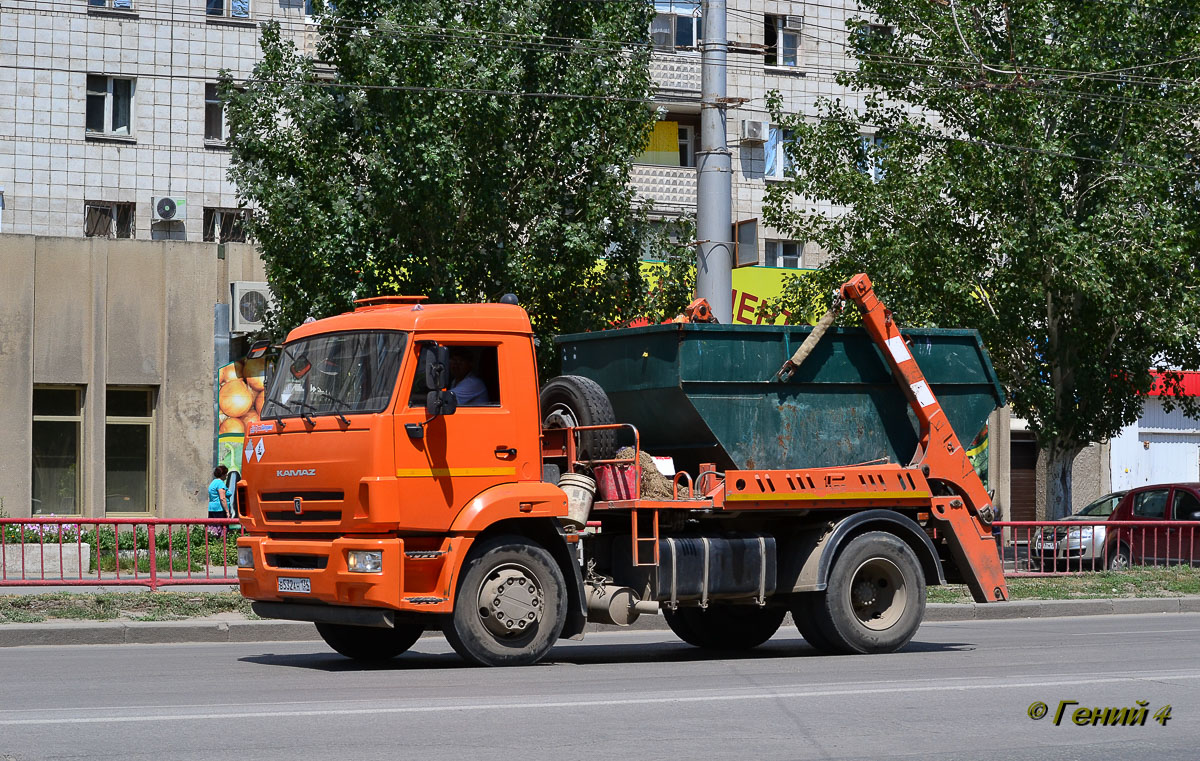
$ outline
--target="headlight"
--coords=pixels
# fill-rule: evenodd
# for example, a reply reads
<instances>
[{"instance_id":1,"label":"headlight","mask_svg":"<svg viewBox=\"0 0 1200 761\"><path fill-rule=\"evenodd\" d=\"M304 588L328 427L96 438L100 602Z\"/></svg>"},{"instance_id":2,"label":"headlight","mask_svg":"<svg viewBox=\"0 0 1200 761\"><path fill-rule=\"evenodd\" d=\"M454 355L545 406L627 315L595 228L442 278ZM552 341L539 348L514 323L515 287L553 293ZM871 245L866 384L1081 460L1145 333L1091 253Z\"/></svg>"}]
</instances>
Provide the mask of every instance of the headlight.
<instances>
[{"instance_id":1,"label":"headlight","mask_svg":"<svg viewBox=\"0 0 1200 761\"><path fill-rule=\"evenodd\" d=\"M252 549L247 547L237 547L237 563L239 568L254 568L253 553Z\"/></svg>"},{"instance_id":2,"label":"headlight","mask_svg":"<svg viewBox=\"0 0 1200 761\"><path fill-rule=\"evenodd\" d=\"M350 551L348 554L348 570L352 572L363 573L378 573L382 571L382 551Z\"/></svg>"},{"instance_id":3,"label":"headlight","mask_svg":"<svg viewBox=\"0 0 1200 761\"><path fill-rule=\"evenodd\" d=\"M1081 528L1072 530L1073 538L1086 539L1090 539L1093 531L1092 527L1083 527Z\"/></svg>"}]
</instances>

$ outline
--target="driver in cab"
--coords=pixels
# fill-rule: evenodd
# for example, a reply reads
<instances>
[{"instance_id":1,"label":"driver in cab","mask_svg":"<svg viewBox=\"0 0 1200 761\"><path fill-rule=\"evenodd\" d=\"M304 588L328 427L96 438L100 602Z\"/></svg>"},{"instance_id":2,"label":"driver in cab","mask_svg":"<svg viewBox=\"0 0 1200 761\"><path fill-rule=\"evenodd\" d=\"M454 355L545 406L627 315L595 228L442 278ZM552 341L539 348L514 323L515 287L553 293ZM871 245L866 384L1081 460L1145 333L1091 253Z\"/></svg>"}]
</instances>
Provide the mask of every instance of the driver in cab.
<instances>
[{"instance_id":1,"label":"driver in cab","mask_svg":"<svg viewBox=\"0 0 1200 761\"><path fill-rule=\"evenodd\" d=\"M473 368L474 359L471 350L463 348L454 348L450 350L449 361L449 370L453 380L449 388L455 394L458 406L478 406L490 404L489 394L485 383L474 373Z\"/></svg>"}]
</instances>

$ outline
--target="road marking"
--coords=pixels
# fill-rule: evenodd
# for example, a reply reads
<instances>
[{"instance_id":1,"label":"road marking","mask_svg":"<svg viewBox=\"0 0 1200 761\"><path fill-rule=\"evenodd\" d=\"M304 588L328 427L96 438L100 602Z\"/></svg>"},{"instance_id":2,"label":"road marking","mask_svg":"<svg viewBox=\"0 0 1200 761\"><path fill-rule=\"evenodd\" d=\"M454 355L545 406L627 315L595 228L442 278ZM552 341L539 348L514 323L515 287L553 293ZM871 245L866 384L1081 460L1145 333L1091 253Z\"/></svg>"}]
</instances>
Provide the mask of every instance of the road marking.
<instances>
[{"instance_id":1,"label":"road marking","mask_svg":"<svg viewBox=\"0 0 1200 761\"><path fill-rule=\"evenodd\" d=\"M1131 635L1136 635L1156 633L1171 633L1200 632L1200 628L1189 628L1187 629L1153 630L1123 631L1107 632L1070 633L1066 636L1105 636L1122 635L1126 634Z\"/></svg>"},{"instance_id":2,"label":"road marking","mask_svg":"<svg viewBox=\"0 0 1200 761\"><path fill-rule=\"evenodd\" d=\"M292 718L331 716L421 714L469 711L501 711L567 708L597 708L671 704L689 704L855 696L910 693L959 692L1008 688L1046 688L1148 681L1166 682L1200 680L1200 673L1146 672L1138 674L1100 678L1052 680L1042 679L1020 682L950 685L906 686L854 689L799 690L778 692L713 695L672 695L606 699L477 703L361 708L338 708L315 710L243 711L233 713L194 713L170 715L108 716L0 720L1 726L65 725L113 723L142 723L244 719Z\"/></svg>"}]
</instances>

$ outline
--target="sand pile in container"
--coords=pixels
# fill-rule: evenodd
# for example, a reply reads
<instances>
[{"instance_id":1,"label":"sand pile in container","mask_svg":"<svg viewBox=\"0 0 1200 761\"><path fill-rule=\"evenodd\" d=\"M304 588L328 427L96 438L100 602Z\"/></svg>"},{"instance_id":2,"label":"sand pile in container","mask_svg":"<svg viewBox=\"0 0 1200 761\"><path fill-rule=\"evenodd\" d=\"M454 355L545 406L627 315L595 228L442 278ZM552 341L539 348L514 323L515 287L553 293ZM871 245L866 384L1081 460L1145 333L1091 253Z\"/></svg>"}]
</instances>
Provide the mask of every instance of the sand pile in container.
<instances>
[{"instance_id":1,"label":"sand pile in container","mask_svg":"<svg viewBox=\"0 0 1200 761\"><path fill-rule=\"evenodd\" d=\"M673 498L671 479L659 472L652 456L646 452L641 451L639 461L641 472L641 498L653 500L669 500ZM616 452L615 459L633 460L635 451L633 447L623 447ZM679 484L678 498L685 499L690 497L686 482Z\"/></svg>"}]
</instances>

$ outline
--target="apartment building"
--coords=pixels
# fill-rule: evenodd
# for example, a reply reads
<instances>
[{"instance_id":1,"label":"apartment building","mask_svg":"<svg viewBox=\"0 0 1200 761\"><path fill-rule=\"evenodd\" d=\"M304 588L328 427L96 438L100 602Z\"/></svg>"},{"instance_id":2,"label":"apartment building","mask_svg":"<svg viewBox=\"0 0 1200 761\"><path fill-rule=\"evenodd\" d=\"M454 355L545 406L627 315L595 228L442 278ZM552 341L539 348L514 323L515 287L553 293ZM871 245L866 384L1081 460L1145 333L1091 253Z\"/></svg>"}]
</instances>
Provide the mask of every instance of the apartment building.
<instances>
[{"instance_id":1,"label":"apartment building","mask_svg":"<svg viewBox=\"0 0 1200 761\"><path fill-rule=\"evenodd\" d=\"M760 220L766 188L784 178L788 162L780 144L785 136L770 120L765 101L768 92L779 91L786 111L811 114L818 96L834 96L853 107L860 97L835 83L837 73L855 65L847 51L846 19L857 15L855 3L842 0L822 0L818 2L771 0L729 0L727 14L729 53L727 59L727 96L731 99L726 122L726 140L732 154L732 222ZM696 214L696 151L700 144L700 41L704 29L699 0L667 0L654 3L657 12L650 29L654 47L651 65L659 116L649 149L634 166L633 181L641 197L654 203L654 215L665 219ZM820 249L809 243L789 239L777 231L759 225L757 262L764 266L791 268L817 266L823 259ZM874 33L889 33L887 27L872 28Z\"/></svg>"},{"instance_id":2,"label":"apartment building","mask_svg":"<svg viewBox=\"0 0 1200 761\"><path fill-rule=\"evenodd\" d=\"M265 20L276 20L302 40L306 24L303 0L14 0L0 9L0 188L3 194L0 232L32 235L152 240L240 241L245 235L233 188L228 179L227 127L215 87L219 71L226 69L236 78L248 76L259 56L258 27Z\"/></svg>"}]
</instances>

